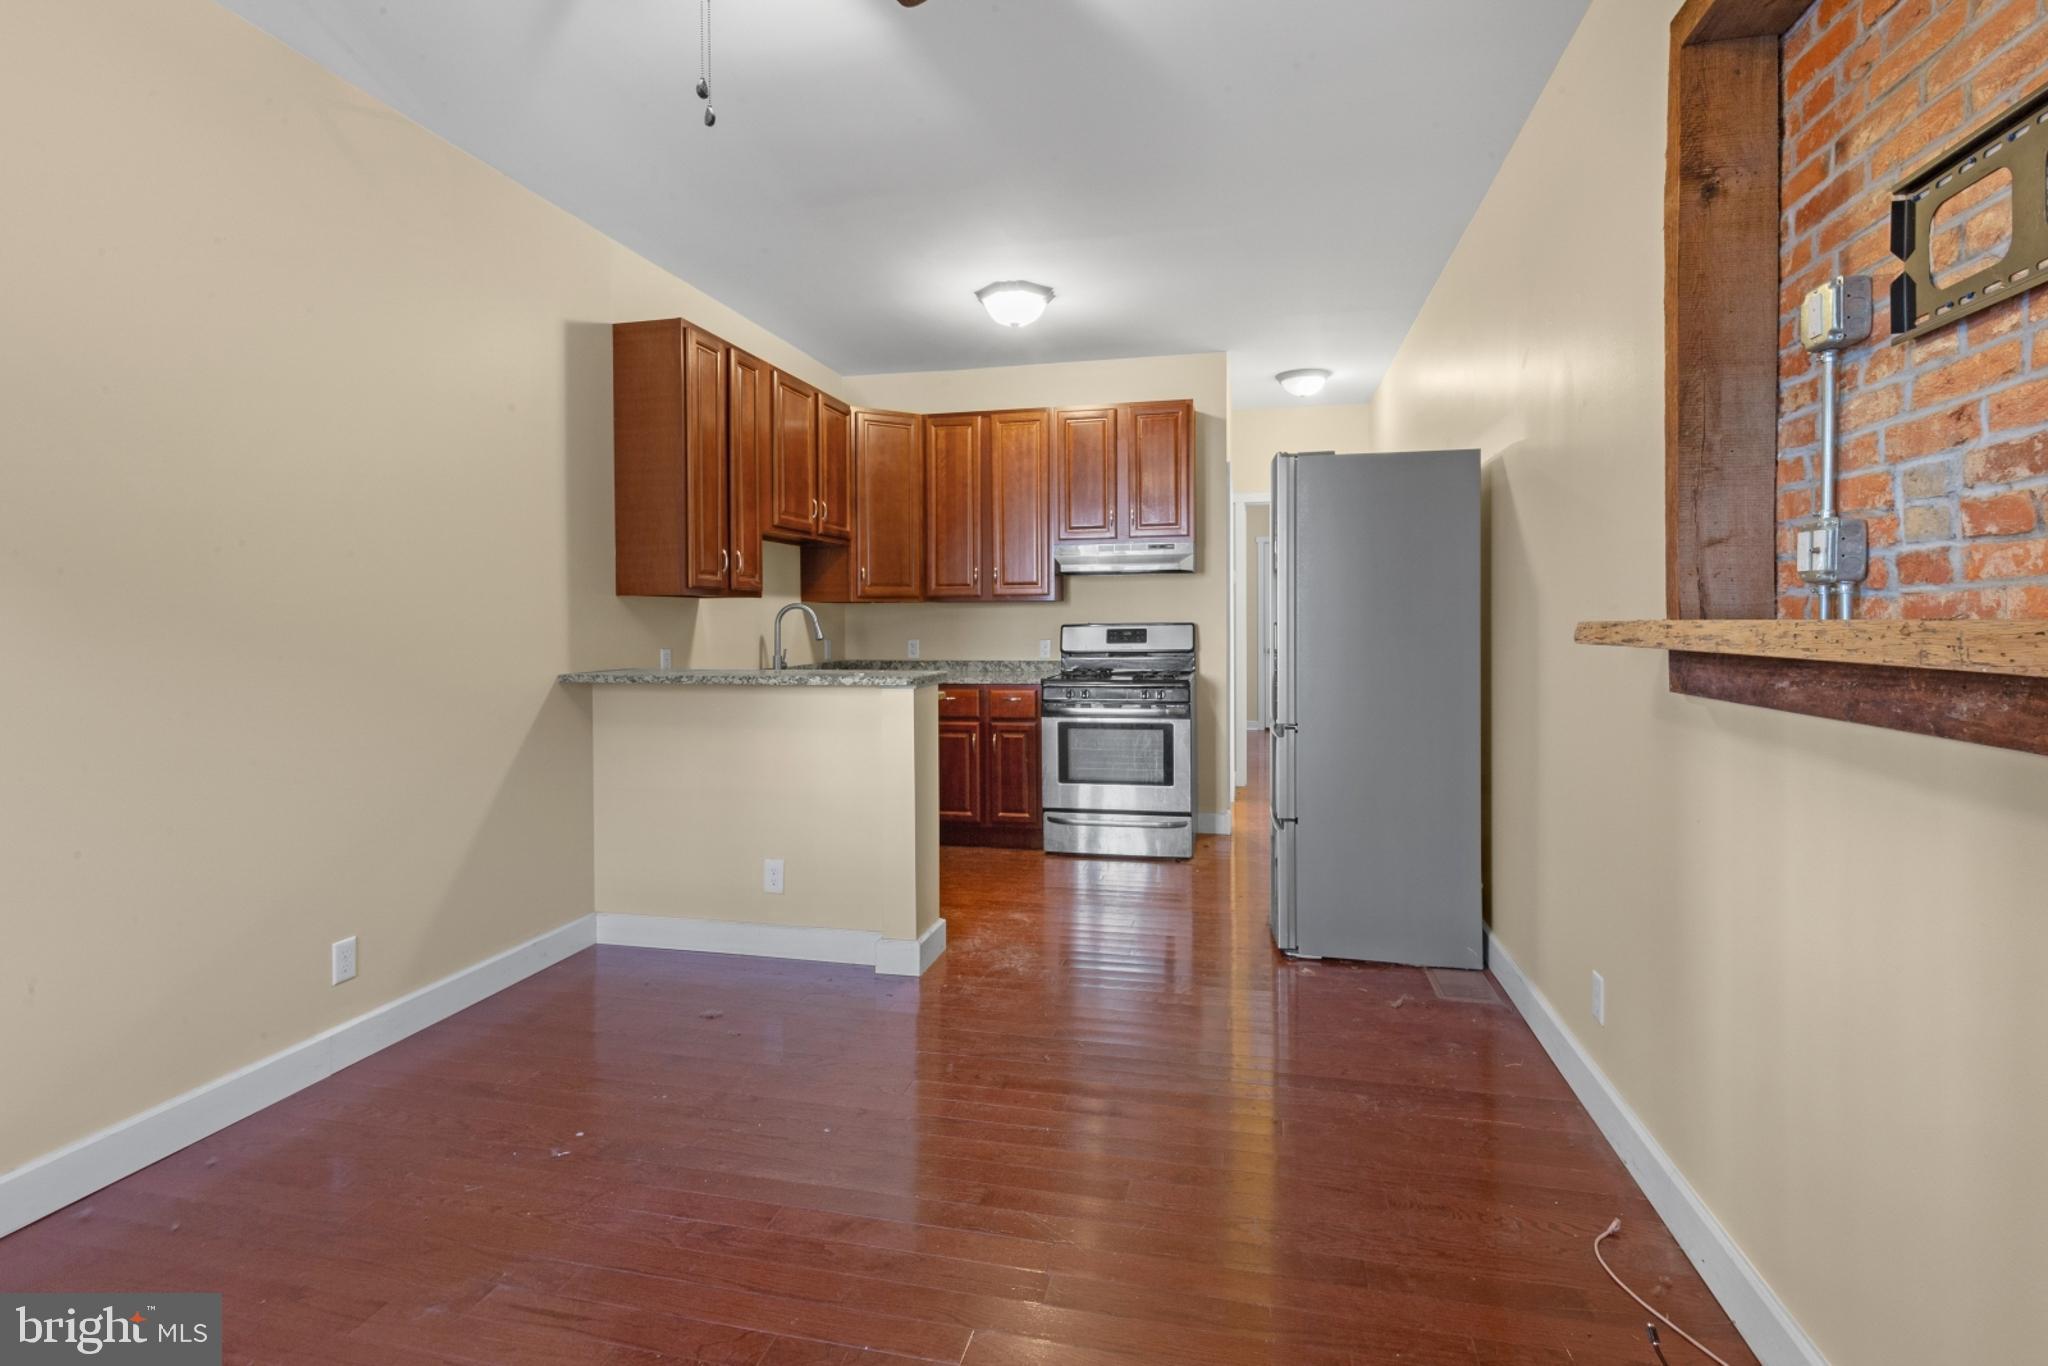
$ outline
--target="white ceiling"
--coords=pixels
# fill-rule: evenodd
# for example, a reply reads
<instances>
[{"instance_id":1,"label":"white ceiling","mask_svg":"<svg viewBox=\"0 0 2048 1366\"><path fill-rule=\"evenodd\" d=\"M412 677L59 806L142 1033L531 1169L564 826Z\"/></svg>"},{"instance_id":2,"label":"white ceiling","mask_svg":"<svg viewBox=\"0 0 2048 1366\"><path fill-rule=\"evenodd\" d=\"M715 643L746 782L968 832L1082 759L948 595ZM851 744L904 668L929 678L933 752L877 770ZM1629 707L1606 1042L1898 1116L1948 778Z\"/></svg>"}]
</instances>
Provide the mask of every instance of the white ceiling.
<instances>
[{"instance_id":1,"label":"white ceiling","mask_svg":"<svg viewBox=\"0 0 2048 1366\"><path fill-rule=\"evenodd\" d=\"M712 0L713 94L720 122L706 130L696 96L698 0L223 0L232 11L845 374L1228 350L1238 405L1289 404L1270 377L1280 369L1318 365L1338 372L1321 402L1362 402L1383 373L1582 14L1588 0L932 0L913 11L890 0ZM992 280L1020 277L1051 284L1060 294L1039 324L1014 332L989 323L971 293Z\"/></svg>"}]
</instances>

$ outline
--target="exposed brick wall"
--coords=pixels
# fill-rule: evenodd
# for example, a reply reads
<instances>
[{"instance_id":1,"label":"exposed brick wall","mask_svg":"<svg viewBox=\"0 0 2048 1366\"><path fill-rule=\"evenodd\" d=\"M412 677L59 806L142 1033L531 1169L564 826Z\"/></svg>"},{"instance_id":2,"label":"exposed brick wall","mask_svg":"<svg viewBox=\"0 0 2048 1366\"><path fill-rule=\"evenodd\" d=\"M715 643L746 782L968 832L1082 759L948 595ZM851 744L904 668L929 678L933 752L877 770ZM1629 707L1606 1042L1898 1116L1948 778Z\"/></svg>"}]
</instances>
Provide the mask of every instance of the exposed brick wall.
<instances>
[{"instance_id":1,"label":"exposed brick wall","mask_svg":"<svg viewBox=\"0 0 2048 1366\"><path fill-rule=\"evenodd\" d=\"M1869 519L1872 563L1857 615L1914 618L2048 617L2048 288L2041 288L1911 342L1891 345L1886 291L1898 268L1888 251L1888 192L1898 178L2048 80L2048 0L1818 0L1783 40L1781 77L1784 97L1779 544L1780 616L1814 616L1814 602L1792 567L1792 523L1816 507L1818 368L1795 341L1795 314L1806 291L1835 274L1872 274L1878 297L1874 337L1841 357L1841 511ZM2002 256L2013 207L1998 177L1935 225L1934 265L1948 279Z\"/></svg>"}]
</instances>

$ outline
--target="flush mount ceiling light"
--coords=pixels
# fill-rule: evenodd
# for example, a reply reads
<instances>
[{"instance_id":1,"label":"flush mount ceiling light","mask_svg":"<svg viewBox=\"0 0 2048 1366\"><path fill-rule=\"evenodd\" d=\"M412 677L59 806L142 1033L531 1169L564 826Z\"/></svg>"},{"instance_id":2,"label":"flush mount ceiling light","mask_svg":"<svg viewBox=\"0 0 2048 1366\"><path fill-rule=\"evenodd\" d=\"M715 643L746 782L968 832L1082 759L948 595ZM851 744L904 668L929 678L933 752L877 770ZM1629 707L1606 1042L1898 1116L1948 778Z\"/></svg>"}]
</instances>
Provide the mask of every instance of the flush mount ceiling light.
<instances>
[{"instance_id":1,"label":"flush mount ceiling light","mask_svg":"<svg viewBox=\"0 0 2048 1366\"><path fill-rule=\"evenodd\" d=\"M1313 397L1321 392L1332 375L1332 371L1316 368L1286 370L1276 375L1277 381L1288 394L1302 398Z\"/></svg>"},{"instance_id":2,"label":"flush mount ceiling light","mask_svg":"<svg viewBox=\"0 0 2048 1366\"><path fill-rule=\"evenodd\" d=\"M1037 321L1054 295L1052 288L1026 281L1007 281L989 284L975 293L993 322L1009 327L1023 327Z\"/></svg>"}]
</instances>

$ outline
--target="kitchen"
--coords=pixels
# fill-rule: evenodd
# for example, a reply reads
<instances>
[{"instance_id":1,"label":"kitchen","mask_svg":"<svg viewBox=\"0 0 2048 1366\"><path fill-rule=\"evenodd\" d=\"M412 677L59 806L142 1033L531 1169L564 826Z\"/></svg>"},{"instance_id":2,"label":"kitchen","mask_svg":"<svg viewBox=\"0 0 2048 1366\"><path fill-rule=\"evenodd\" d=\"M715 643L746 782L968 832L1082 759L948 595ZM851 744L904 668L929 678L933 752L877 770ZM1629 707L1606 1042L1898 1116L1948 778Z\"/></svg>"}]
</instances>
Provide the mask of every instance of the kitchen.
<instances>
[{"instance_id":1,"label":"kitchen","mask_svg":"<svg viewBox=\"0 0 2048 1366\"><path fill-rule=\"evenodd\" d=\"M1188 858L1197 831L1228 835L1232 801L1225 724L1229 671L1221 648L1203 657L1198 639L1228 640L1224 603L1228 507L1222 367L1215 358L1188 357L870 378L851 404L678 318L614 328L616 588L622 597L753 597L767 580L798 578L802 611L779 608L758 670L664 673L658 663L567 672L566 685L667 682L680 695L630 706L663 707L687 723L701 683L761 688L755 705L781 708L777 653L797 659L790 681L822 668L840 680L940 683L933 738L901 733L898 748L931 748L936 827L918 842L1086 850L1120 830L1123 851ZM935 849L914 850L883 883L792 849L812 827L770 817L782 798L764 789L758 809L726 799L708 829L696 811L689 838L647 855L674 868L665 880L636 861L632 898L607 900L604 854L621 843L599 819L599 913L616 933L658 933L663 943L732 943L755 924L774 952L842 959L848 934L878 935L882 959L931 965L944 942L944 925L928 906L915 917L917 952L900 947L914 933L900 908ZM1074 635L1079 625L1148 623L1171 627L1152 665L1174 669L1172 716L1152 722L1154 782L1107 800L1045 785L1065 750L1039 737L1091 733L1086 717L1042 717L1042 708L1098 709L1099 699L1065 698L1050 678L1103 656ZM831 827L875 814L852 781ZM600 738L618 701L601 685L590 705ZM830 888L830 907L798 906L797 887ZM657 881L671 891L658 915L643 891ZM766 891L772 859L789 890ZM779 772L781 757L764 752L754 762Z\"/></svg>"},{"instance_id":2,"label":"kitchen","mask_svg":"<svg viewBox=\"0 0 2048 1366\"><path fill-rule=\"evenodd\" d=\"M1687 1336L1730 1365L2020 1360L2046 1208L2025 1140L2045 1123L2026 1017L2039 925L2048 324L2036 261L1940 283L2040 196L1985 196L1958 227L1937 212L2006 164L2036 186L2043 0L1285 0L605 0L13 0L0 24L11 211L0 219L10 443L0 471L0 617L10 649L0 858L0 1325L139 1321L190 1295L231 1361L952 1364L1681 1361Z\"/></svg>"}]
</instances>

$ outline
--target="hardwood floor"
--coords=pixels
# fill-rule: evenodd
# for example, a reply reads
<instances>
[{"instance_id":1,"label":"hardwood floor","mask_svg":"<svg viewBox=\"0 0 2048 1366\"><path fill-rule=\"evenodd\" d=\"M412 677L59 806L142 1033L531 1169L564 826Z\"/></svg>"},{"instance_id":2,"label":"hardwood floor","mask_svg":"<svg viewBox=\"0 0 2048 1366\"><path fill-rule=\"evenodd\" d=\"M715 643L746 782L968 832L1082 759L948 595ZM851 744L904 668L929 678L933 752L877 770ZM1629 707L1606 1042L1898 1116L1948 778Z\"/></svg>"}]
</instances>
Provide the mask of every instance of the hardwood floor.
<instances>
[{"instance_id":1,"label":"hardwood floor","mask_svg":"<svg viewBox=\"0 0 2048 1366\"><path fill-rule=\"evenodd\" d=\"M312 1363L739 1363L780 1366L937 1361L983 1366L1102 1366L1133 1362L1651 1365L1640 1314L1597 1270L1590 1240L1616 1214L1626 1225L1609 1252L1640 1291L1734 1363L1754 1361L1528 1031L1504 1000L1445 999L1420 970L1282 961L1265 930L1265 807L1241 801L1233 840L1207 838L1187 865L1089 861L998 849L947 848L942 865L951 950L921 982L844 968L622 948L590 950L0 1242L0 1285L12 1290L183 1289L224 1292L228 1361Z\"/></svg>"}]
</instances>

